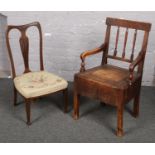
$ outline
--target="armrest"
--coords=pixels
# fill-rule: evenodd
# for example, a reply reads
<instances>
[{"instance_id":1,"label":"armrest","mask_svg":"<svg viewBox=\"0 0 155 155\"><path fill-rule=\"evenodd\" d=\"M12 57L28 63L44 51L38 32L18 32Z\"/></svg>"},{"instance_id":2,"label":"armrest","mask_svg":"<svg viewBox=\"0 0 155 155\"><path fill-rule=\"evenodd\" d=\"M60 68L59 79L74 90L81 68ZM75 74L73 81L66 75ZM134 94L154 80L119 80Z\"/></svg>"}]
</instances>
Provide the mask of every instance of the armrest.
<instances>
[{"instance_id":1,"label":"armrest","mask_svg":"<svg viewBox=\"0 0 155 155\"><path fill-rule=\"evenodd\" d=\"M90 50L83 52L80 56L82 63L81 62L81 67L80 72L86 71L85 70L85 58L88 56L96 54L101 52L105 50L106 46L105 45L107 44L102 44L101 46L92 50Z\"/></svg>"},{"instance_id":2,"label":"armrest","mask_svg":"<svg viewBox=\"0 0 155 155\"><path fill-rule=\"evenodd\" d=\"M101 46L92 50L90 50L83 52L80 56L81 59L85 59L85 57L96 54L104 50L105 48L105 44L102 44Z\"/></svg>"},{"instance_id":3,"label":"armrest","mask_svg":"<svg viewBox=\"0 0 155 155\"><path fill-rule=\"evenodd\" d=\"M144 55L145 57L144 53L146 52L141 51L136 59L130 64L129 69L130 75L129 76L130 86L132 84L133 76L134 71L135 67L141 63L141 61L145 60L144 59Z\"/></svg>"}]
</instances>

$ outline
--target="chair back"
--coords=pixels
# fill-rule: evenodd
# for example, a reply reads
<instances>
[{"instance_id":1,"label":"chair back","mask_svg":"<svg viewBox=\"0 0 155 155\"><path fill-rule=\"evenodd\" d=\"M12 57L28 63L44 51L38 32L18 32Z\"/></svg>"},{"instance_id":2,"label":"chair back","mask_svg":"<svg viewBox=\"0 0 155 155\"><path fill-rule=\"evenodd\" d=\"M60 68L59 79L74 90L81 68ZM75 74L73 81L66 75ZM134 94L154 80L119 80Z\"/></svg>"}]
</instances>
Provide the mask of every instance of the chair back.
<instances>
[{"instance_id":1,"label":"chair back","mask_svg":"<svg viewBox=\"0 0 155 155\"><path fill-rule=\"evenodd\" d=\"M139 54L144 54L144 58L146 51L148 42L149 32L151 28L151 24L149 23L134 21L121 19L113 18L109 18L109 16L106 20L107 29L106 30L105 42L107 49L106 47L106 51L103 55L102 62L102 64L106 64L108 58L123 61L130 63L132 63L135 58L134 54L136 42L138 31L143 31L144 33L143 39L140 52ZM115 42L114 47L113 54L109 54L109 50L110 38L111 31L113 27L116 27L117 29ZM133 29L134 31L131 48L131 53L130 57L127 58L126 55L126 47L128 39L129 33L129 29ZM121 28L125 28L125 34L124 39L122 52L120 57L120 54L118 57L118 45L120 34Z\"/></svg>"},{"instance_id":2,"label":"chair back","mask_svg":"<svg viewBox=\"0 0 155 155\"><path fill-rule=\"evenodd\" d=\"M43 61L43 54L42 45L43 47L42 39L42 35L41 26L39 22L32 22L34 23L30 23L25 25L21 25L15 26L17 25L10 25L7 27L6 34L6 42L7 46L10 59L11 63L12 73L13 78L16 77L16 73L15 68L14 61L11 48L9 38L9 34L11 30L16 29L20 31L21 35L19 41L21 51L24 63L24 73L30 72L31 71L29 67L29 39L26 34L27 29L33 26L37 28L39 32L39 44L40 48L39 46L40 58L40 70L44 70Z\"/></svg>"}]
</instances>

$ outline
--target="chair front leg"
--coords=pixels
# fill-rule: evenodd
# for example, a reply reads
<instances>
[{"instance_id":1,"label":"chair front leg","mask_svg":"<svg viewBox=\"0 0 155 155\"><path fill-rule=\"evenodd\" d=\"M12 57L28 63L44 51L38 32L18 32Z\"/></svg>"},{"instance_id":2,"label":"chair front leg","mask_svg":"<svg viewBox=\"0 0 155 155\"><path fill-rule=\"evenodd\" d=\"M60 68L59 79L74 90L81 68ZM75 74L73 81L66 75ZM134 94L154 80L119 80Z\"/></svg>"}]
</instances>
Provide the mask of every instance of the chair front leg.
<instances>
[{"instance_id":1,"label":"chair front leg","mask_svg":"<svg viewBox=\"0 0 155 155\"><path fill-rule=\"evenodd\" d=\"M121 103L119 106L118 104L117 111L117 131L116 135L120 137L123 136L123 115L124 107Z\"/></svg>"},{"instance_id":2,"label":"chair front leg","mask_svg":"<svg viewBox=\"0 0 155 155\"><path fill-rule=\"evenodd\" d=\"M27 121L27 125L31 125L31 100L29 99L25 99L26 111Z\"/></svg>"},{"instance_id":3,"label":"chair front leg","mask_svg":"<svg viewBox=\"0 0 155 155\"><path fill-rule=\"evenodd\" d=\"M67 87L64 91L63 89L63 93L64 103L64 112L66 113L68 110L68 90Z\"/></svg>"},{"instance_id":4,"label":"chair front leg","mask_svg":"<svg viewBox=\"0 0 155 155\"><path fill-rule=\"evenodd\" d=\"M17 104L17 91L14 85L14 106L18 105Z\"/></svg>"},{"instance_id":5,"label":"chair front leg","mask_svg":"<svg viewBox=\"0 0 155 155\"><path fill-rule=\"evenodd\" d=\"M75 90L74 93L74 110L73 117L76 121L79 117L79 96Z\"/></svg>"}]
</instances>

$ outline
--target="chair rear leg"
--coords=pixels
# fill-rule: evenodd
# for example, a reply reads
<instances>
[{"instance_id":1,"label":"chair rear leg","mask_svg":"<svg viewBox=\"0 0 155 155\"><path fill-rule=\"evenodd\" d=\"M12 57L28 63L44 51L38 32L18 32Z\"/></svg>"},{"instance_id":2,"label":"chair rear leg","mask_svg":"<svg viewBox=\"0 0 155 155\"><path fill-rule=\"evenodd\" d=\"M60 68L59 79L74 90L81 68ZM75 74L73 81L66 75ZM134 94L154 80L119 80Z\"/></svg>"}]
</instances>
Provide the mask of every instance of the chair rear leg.
<instances>
[{"instance_id":1,"label":"chair rear leg","mask_svg":"<svg viewBox=\"0 0 155 155\"><path fill-rule=\"evenodd\" d=\"M14 88L14 106L18 105L17 104L17 91L15 87Z\"/></svg>"},{"instance_id":2,"label":"chair rear leg","mask_svg":"<svg viewBox=\"0 0 155 155\"><path fill-rule=\"evenodd\" d=\"M76 121L79 117L79 96L75 90L74 93L74 110L73 117Z\"/></svg>"},{"instance_id":3,"label":"chair rear leg","mask_svg":"<svg viewBox=\"0 0 155 155\"><path fill-rule=\"evenodd\" d=\"M68 89L64 89L66 90L63 90L63 94L64 102L64 112L66 113L68 110Z\"/></svg>"},{"instance_id":4,"label":"chair rear leg","mask_svg":"<svg viewBox=\"0 0 155 155\"><path fill-rule=\"evenodd\" d=\"M25 99L26 111L27 121L27 125L31 125L31 103L30 99Z\"/></svg>"},{"instance_id":5,"label":"chair rear leg","mask_svg":"<svg viewBox=\"0 0 155 155\"><path fill-rule=\"evenodd\" d=\"M107 105L104 103L106 102L101 101L100 100L100 105L103 106Z\"/></svg>"},{"instance_id":6,"label":"chair rear leg","mask_svg":"<svg viewBox=\"0 0 155 155\"><path fill-rule=\"evenodd\" d=\"M124 107L121 105L120 104L117 108L117 130L116 135L120 137L123 136L124 132L123 134L123 115Z\"/></svg>"},{"instance_id":7,"label":"chair rear leg","mask_svg":"<svg viewBox=\"0 0 155 155\"><path fill-rule=\"evenodd\" d=\"M140 90L135 97L134 99L133 110L133 115L134 117L138 117L139 115L139 109L140 95Z\"/></svg>"}]
</instances>

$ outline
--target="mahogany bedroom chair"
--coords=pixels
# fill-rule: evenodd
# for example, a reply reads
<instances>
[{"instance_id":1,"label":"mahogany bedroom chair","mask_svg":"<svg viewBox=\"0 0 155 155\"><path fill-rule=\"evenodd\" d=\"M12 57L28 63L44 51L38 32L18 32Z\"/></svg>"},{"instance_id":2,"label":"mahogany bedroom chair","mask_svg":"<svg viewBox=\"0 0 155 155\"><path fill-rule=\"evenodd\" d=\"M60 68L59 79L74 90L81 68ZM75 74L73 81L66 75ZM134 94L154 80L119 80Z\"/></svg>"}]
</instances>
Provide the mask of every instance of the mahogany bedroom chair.
<instances>
[{"instance_id":1,"label":"mahogany bedroom chair","mask_svg":"<svg viewBox=\"0 0 155 155\"><path fill-rule=\"evenodd\" d=\"M22 25L14 26L16 25L9 25L6 32L6 40L8 51L9 57L11 62L12 72L12 76L14 84L14 105L16 105L17 99L17 92L22 96L24 97L25 101L27 120L27 124L30 125L31 123L30 116L30 112L32 100L34 100L37 98L53 93L61 91L63 92L65 104L64 109L65 113L67 110L67 88L68 84L67 81L60 77L54 74L44 71L43 56L43 46L41 26L39 22L33 22L33 23ZM39 55L40 63L40 70L35 72L30 70L29 65L29 39L26 34L27 29L31 27L35 27L38 29L39 35L39 47L40 57ZM12 29L16 29L20 31L21 35L19 41L22 55L24 64L24 71L22 75L16 75L16 73L13 56L10 44L9 33Z\"/></svg>"},{"instance_id":2,"label":"mahogany bedroom chair","mask_svg":"<svg viewBox=\"0 0 155 155\"><path fill-rule=\"evenodd\" d=\"M134 117L137 117L139 113L139 104L141 84L142 78L144 61L148 42L149 32L151 28L151 24L149 23L140 22L121 19L111 18L107 18L106 23L107 27L106 32L104 44L99 47L89 51L82 53L80 57L82 61L81 66L80 73L75 74L74 79L74 119L79 119L79 96L81 95L100 100L102 104L102 102L116 107L117 109L117 133L116 131L117 136L123 136L123 117L124 105L134 98L133 113ZM101 65L94 68L89 69L85 70L85 58L91 55L103 52L103 55ZM141 49L137 57L134 56L134 50L135 48L137 35L139 31L145 32L144 33ZM110 35L112 27L117 27L116 39L113 54L109 54ZM126 46L128 35L129 29L134 30L134 33L131 48L131 54L129 58L127 58L126 53ZM108 64L107 59L113 59L129 63L129 69L122 68L112 65ZM118 54L118 45L121 28L126 29L124 39L124 43L122 53L120 57ZM135 70L136 66L139 69Z\"/></svg>"}]
</instances>

